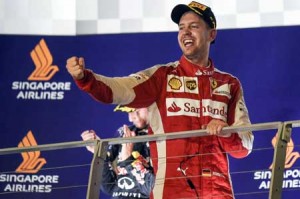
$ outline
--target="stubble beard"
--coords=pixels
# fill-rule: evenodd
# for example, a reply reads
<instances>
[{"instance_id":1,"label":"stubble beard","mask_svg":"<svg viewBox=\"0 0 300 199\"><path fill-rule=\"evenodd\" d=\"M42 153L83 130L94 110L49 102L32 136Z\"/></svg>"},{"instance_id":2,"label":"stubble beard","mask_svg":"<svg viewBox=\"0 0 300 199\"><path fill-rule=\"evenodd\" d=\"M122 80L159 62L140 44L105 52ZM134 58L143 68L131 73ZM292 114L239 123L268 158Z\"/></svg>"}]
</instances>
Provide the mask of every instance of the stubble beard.
<instances>
[{"instance_id":1,"label":"stubble beard","mask_svg":"<svg viewBox=\"0 0 300 199\"><path fill-rule=\"evenodd\" d=\"M197 49L192 49L194 50L189 50L183 51L183 55L189 60L194 61L192 60L197 60L200 56L199 52L198 54L196 50Z\"/></svg>"}]
</instances>

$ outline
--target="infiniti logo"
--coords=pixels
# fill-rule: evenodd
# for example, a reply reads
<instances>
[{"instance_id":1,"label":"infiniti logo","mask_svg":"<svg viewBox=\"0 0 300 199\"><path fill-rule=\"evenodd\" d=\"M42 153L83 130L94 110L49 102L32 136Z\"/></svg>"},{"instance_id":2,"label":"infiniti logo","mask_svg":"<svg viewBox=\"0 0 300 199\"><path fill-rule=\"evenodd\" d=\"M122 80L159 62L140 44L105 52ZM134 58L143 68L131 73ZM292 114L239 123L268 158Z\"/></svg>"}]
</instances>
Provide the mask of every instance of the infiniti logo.
<instances>
[{"instance_id":1,"label":"infiniti logo","mask_svg":"<svg viewBox=\"0 0 300 199\"><path fill-rule=\"evenodd\" d=\"M134 181L131 179L127 177L123 177L119 179L118 182L118 187L122 188L120 189L125 189L127 190L132 189L135 185Z\"/></svg>"}]
</instances>

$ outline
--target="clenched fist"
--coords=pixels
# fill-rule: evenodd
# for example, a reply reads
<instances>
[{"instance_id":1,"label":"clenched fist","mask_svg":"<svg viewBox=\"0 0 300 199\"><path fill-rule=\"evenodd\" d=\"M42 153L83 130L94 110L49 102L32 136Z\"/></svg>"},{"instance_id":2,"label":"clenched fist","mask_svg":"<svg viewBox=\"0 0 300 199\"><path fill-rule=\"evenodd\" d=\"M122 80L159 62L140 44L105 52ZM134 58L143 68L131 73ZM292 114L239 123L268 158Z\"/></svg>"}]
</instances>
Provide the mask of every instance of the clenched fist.
<instances>
[{"instance_id":1,"label":"clenched fist","mask_svg":"<svg viewBox=\"0 0 300 199\"><path fill-rule=\"evenodd\" d=\"M83 141L94 140L100 140L100 139L97 135L94 130L87 130L83 132L82 132L81 136L83 140ZM94 153L95 147L96 146L86 146L87 150L93 153Z\"/></svg>"},{"instance_id":2,"label":"clenched fist","mask_svg":"<svg viewBox=\"0 0 300 199\"><path fill-rule=\"evenodd\" d=\"M84 78L84 71L85 67L84 60L82 57L78 57L80 58L74 56L74 57L69 58L67 61L66 67L69 73L74 79L79 80L83 78Z\"/></svg>"}]
</instances>

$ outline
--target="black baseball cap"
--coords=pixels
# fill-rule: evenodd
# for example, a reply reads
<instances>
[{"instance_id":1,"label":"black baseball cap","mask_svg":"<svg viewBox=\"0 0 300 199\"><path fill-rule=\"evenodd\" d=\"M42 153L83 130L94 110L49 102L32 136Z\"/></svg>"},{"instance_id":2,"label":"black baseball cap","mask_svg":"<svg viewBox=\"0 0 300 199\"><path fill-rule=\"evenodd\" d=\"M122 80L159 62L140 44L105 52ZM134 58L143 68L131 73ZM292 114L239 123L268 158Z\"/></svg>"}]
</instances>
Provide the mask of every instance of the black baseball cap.
<instances>
[{"instance_id":1,"label":"black baseball cap","mask_svg":"<svg viewBox=\"0 0 300 199\"><path fill-rule=\"evenodd\" d=\"M203 4L199 3L195 1L193 1L187 5L183 4L179 4L174 7L171 13L171 18L174 23L179 24L180 19L184 13L189 12L187 11L192 11L201 17L209 26L210 27L216 29L216 25L217 25L215 16L214 15L210 7L207 6Z\"/></svg>"}]
</instances>

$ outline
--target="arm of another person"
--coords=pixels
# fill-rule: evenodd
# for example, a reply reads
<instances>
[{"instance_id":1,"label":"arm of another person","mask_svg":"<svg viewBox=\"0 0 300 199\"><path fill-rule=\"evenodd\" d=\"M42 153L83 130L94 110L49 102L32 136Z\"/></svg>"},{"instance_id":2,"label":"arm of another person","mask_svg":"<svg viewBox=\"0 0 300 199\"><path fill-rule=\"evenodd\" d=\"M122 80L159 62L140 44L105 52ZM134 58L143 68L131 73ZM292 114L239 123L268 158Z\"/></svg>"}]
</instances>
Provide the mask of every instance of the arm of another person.
<instances>
[{"instance_id":1,"label":"arm of another person","mask_svg":"<svg viewBox=\"0 0 300 199\"><path fill-rule=\"evenodd\" d=\"M118 166L126 168L127 173L131 176L131 179L135 181L135 182L139 188L139 192L144 195L149 197L152 190L154 186L155 179L152 166L150 165L150 161L144 157L143 156L142 154L149 155L150 155L150 150L146 143L143 143L142 147L137 150L138 151L133 151L133 148L134 144L132 143L124 143L126 144L122 144L122 150L121 150L119 159ZM124 125L123 127L124 133L123 137L132 137L136 136L135 132L130 130L128 126Z\"/></svg>"},{"instance_id":2,"label":"arm of another person","mask_svg":"<svg viewBox=\"0 0 300 199\"><path fill-rule=\"evenodd\" d=\"M111 195L113 191L117 186L116 181L117 177L115 172L114 169L113 165L112 165L115 158L114 157L112 154L118 153L118 147L111 145L109 148L106 159L102 168L103 170L102 175L101 190L105 193L109 195ZM94 130L87 130L83 132L82 132L81 136L84 141L100 139ZM91 152L92 153L94 153L95 147L96 146L86 146L87 150Z\"/></svg>"},{"instance_id":3,"label":"arm of another person","mask_svg":"<svg viewBox=\"0 0 300 199\"><path fill-rule=\"evenodd\" d=\"M120 152L118 162L124 162L124 166L131 163L133 159L131 157L132 152L134 143L123 143L122 146L122 148ZM123 129L124 135L123 133L123 138L127 138L136 136L134 131L130 131L129 127L127 125L123 125Z\"/></svg>"},{"instance_id":4,"label":"arm of another person","mask_svg":"<svg viewBox=\"0 0 300 199\"><path fill-rule=\"evenodd\" d=\"M94 140L100 140L100 139L97 135L94 130L87 130L81 133L81 138L82 136L83 141ZM87 150L91 152L92 153L94 153L95 148L94 144L93 146L86 146Z\"/></svg>"}]
</instances>

